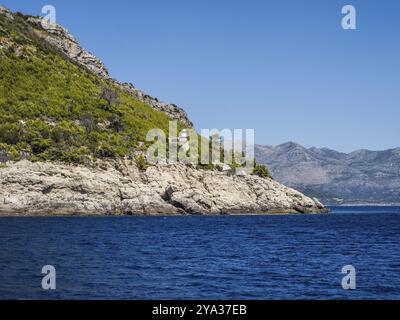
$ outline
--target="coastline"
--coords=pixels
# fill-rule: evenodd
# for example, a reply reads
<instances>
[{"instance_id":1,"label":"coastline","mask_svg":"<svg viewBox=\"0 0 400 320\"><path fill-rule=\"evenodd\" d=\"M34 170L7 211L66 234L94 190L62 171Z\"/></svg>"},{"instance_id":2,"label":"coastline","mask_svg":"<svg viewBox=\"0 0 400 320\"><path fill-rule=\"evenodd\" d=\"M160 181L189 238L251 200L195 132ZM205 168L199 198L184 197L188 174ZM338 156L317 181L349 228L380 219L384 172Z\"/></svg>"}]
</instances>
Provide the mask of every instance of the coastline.
<instances>
[{"instance_id":1,"label":"coastline","mask_svg":"<svg viewBox=\"0 0 400 320\"><path fill-rule=\"evenodd\" d=\"M113 214L84 214L86 213L74 214L68 213L63 215L61 214L48 213L48 214L28 212L30 213L16 213L0 212L0 219L3 218L84 218L82 217L91 218L102 218L121 217L119 218L128 217L157 217L162 218L185 217L234 217L257 216L277 216L300 215L312 215L327 214L331 212L330 208L326 210L321 210L318 212L314 212L300 213L294 210L290 211L283 212L279 211L273 211L261 213L230 213L208 214L199 214L195 213L189 214L169 214L163 213L147 215L145 214L133 214L129 215Z\"/></svg>"},{"instance_id":2,"label":"coastline","mask_svg":"<svg viewBox=\"0 0 400 320\"><path fill-rule=\"evenodd\" d=\"M26 160L11 163L0 169L0 216L171 216L194 215L215 215L300 214L325 213L330 211L316 199L310 198L293 189L286 187L271 179L265 179L254 175L236 176L223 172L197 169L181 164L175 164L152 166L145 170L140 170L128 161L120 159L112 162L102 162L88 166L77 166L48 162L30 162Z\"/></svg>"},{"instance_id":3,"label":"coastline","mask_svg":"<svg viewBox=\"0 0 400 320\"><path fill-rule=\"evenodd\" d=\"M327 204L328 207L362 207L366 206L373 207L396 207L400 206L400 203L378 203L374 202L368 203L370 202L366 202L364 203L352 203L334 204Z\"/></svg>"},{"instance_id":4,"label":"coastline","mask_svg":"<svg viewBox=\"0 0 400 320\"><path fill-rule=\"evenodd\" d=\"M174 217L195 216L200 217L224 217L261 216L276 216L299 215L310 215L327 214L331 212L330 208L314 210L308 212L301 212L294 210L279 210L279 209L263 212L235 213L217 213L213 214L193 213L176 213L170 214L166 213L140 214L97 214L80 212L82 213L76 213L66 212L65 214L54 212L36 212L32 211L28 212L3 212L0 209L0 218L43 218L47 217L62 218L76 218L83 217L96 218L119 217L163 217L167 218Z\"/></svg>"}]
</instances>

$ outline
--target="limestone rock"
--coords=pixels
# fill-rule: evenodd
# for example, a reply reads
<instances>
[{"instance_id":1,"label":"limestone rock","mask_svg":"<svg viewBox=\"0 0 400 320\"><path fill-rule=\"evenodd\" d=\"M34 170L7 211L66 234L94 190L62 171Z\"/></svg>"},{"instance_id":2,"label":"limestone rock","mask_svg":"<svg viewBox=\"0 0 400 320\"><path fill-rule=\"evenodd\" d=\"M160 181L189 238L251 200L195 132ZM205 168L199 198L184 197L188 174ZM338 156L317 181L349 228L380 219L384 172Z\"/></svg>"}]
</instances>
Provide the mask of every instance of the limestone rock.
<instances>
[{"instance_id":1,"label":"limestone rock","mask_svg":"<svg viewBox=\"0 0 400 320\"><path fill-rule=\"evenodd\" d=\"M318 213L327 211L318 200L309 198L294 190L286 187L273 180L260 178L256 176L232 176L225 172L199 170L180 164L172 164L149 167L144 173L136 167L122 160L90 167L65 165L48 162L42 163L34 163L24 160L16 163L8 163L6 167L0 168L0 215L166 215L189 214L228 214L309 212Z\"/></svg>"},{"instance_id":2,"label":"limestone rock","mask_svg":"<svg viewBox=\"0 0 400 320\"><path fill-rule=\"evenodd\" d=\"M12 12L8 9L0 5L0 14L5 15L8 19L13 20L14 20L14 18Z\"/></svg>"},{"instance_id":3,"label":"limestone rock","mask_svg":"<svg viewBox=\"0 0 400 320\"><path fill-rule=\"evenodd\" d=\"M42 27L42 19L38 17L30 17L27 19L32 25L36 26L35 30L37 35L43 38L45 41L61 50L65 54L72 60L73 60L102 78L109 78L109 72L101 61L89 52L85 50L65 28L57 24L45 30Z\"/></svg>"}]
</instances>

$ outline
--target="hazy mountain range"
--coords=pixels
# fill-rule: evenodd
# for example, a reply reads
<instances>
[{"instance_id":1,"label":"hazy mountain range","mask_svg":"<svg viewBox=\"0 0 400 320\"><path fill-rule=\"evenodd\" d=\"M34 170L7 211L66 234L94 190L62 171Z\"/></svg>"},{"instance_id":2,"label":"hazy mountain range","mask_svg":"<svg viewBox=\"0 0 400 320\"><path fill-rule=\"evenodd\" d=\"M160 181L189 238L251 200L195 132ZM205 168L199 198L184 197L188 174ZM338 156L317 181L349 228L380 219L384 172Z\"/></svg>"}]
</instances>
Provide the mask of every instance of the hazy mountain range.
<instances>
[{"instance_id":1,"label":"hazy mountain range","mask_svg":"<svg viewBox=\"0 0 400 320\"><path fill-rule=\"evenodd\" d=\"M400 148L391 149L383 151L358 150L350 153L344 153L326 148L306 148L296 143L290 142L276 146L269 146L255 145L255 156L258 162L268 165L274 178L279 182L303 192L307 195L317 197L329 204L338 203L400 203Z\"/></svg>"}]
</instances>

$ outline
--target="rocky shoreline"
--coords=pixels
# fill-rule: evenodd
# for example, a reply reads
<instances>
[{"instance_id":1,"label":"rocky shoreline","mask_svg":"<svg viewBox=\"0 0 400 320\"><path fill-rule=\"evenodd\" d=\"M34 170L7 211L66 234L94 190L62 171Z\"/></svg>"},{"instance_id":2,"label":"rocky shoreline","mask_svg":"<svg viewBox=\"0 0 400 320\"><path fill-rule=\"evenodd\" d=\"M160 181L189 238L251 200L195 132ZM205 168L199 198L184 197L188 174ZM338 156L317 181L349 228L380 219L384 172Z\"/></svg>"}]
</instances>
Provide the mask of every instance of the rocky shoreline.
<instances>
[{"instance_id":1,"label":"rocky shoreline","mask_svg":"<svg viewBox=\"0 0 400 320\"><path fill-rule=\"evenodd\" d=\"M25 160L9 164L0 168L0 216L65 216L148 215L146 216L200 214L205 215L238 214L308 213L322 213L330 211L316 199L309 198L297 191L286 187L273 180L250 175L246 176L233 176L224 172L201 170L178 164L174 164L150 167L145 171L140 170L128 160L122 160L110 162L99 162L90 166L76 166L47 162L32 162Z\"/></svg>"}]
</instances>

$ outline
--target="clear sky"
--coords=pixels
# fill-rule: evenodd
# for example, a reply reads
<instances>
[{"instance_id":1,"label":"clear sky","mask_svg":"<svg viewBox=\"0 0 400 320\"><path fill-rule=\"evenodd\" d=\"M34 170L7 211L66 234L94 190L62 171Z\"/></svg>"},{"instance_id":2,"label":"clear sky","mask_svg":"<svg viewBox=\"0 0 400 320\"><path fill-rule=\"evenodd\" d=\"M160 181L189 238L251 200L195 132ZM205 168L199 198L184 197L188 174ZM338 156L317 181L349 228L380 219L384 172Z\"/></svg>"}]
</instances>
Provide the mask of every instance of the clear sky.
<instances>
[{"instance_id":1,"label":"clear sky","mask_svg":"<svg viewBox=\"0 0 400 320\"><path fill-rule=\"evenodd\" d=\"M400 146L400 0L277 0L273 1L263 0L144 0L140 1L130 0L98 1L92 0L0 0L1 4L16 11L40 16L42 5L51 4L57 8L57 21L67 27L83 46L104 61L113 77L133 84L164 101L176 103L186 110L198 129L205 128L255 128L255 143L273 145L293 140L306 146L328 147L346 152L362 148L378 150ZM354 5L357 10L357 30L342 30L341 25L341 7L347 4Z\"/></svg>"}]
</instances>

